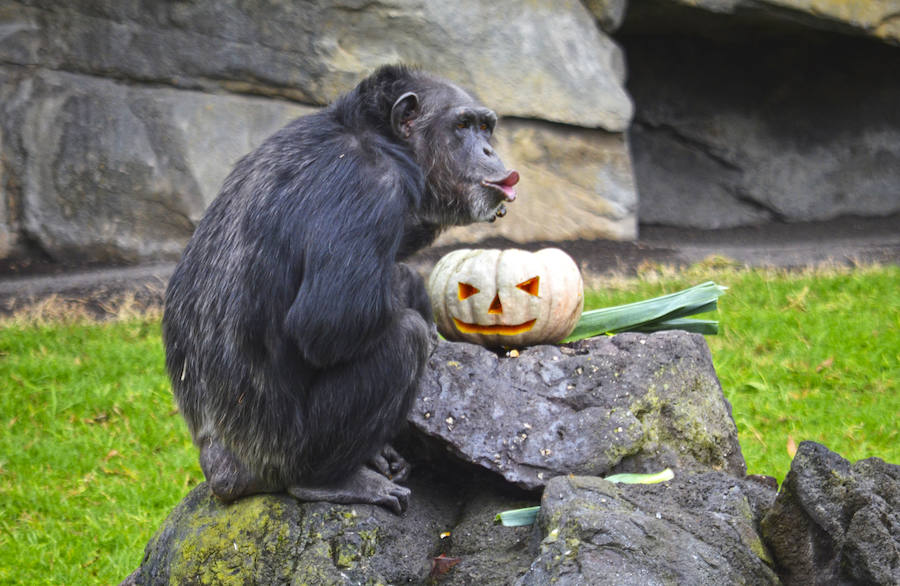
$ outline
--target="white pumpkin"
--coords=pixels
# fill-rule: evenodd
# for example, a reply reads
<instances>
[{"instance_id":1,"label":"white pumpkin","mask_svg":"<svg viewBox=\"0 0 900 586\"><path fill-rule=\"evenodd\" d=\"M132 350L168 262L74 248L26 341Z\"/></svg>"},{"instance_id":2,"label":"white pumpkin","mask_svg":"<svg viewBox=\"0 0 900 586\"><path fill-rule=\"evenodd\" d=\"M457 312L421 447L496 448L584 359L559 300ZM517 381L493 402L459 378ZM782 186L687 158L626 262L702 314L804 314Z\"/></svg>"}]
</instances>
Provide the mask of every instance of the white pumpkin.
<instances>
[{"instance_id":1,"label":"white pumpkin","mask_svg":"<svg viewBox=\"0 0 900 586\"><path fill-rule=\"evenodd\" d=\"M516 249L462 249L447 254L436 265L431 274L428 285L435 321L440 332L446 339L472 342L491 347L513 347L558 342L570 334L580 317L583 307L583 283L579 269L571 257L559 249L547 248L534 253Z\"/></svg>"}]
</instances>

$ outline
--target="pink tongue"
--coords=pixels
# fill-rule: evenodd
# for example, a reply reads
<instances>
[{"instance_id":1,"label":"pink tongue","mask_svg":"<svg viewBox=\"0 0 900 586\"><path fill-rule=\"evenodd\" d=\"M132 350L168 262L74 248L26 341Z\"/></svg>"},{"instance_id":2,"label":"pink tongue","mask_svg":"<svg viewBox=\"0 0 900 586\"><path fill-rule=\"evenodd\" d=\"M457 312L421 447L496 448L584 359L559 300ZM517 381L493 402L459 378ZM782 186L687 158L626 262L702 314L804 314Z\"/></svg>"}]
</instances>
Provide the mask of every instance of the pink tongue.
<instances>
[{"instance_id":1,"label":"pink tongue","mask_svg":"<svg viewBox=\"0 0 900 586\"><path fill-rule=\"evenodd\" d=\"M501 183L501 185L507 186L511 187L515 185L519 182L519 175L517 171L513 170L509 174Z\"/></svg>"},{"instance_id":2,"label":"pink tongue","mask_svg":"<svg viewBox=\"0 0 900 586\"><path fill-rule=\"evenodd\" d=\"M505 179L497 184L501 189L509 202L515 201L516 196L516 192L513 188L519 181L519 175L517 171L511 171Z\"/></svg>"}]
</instances>

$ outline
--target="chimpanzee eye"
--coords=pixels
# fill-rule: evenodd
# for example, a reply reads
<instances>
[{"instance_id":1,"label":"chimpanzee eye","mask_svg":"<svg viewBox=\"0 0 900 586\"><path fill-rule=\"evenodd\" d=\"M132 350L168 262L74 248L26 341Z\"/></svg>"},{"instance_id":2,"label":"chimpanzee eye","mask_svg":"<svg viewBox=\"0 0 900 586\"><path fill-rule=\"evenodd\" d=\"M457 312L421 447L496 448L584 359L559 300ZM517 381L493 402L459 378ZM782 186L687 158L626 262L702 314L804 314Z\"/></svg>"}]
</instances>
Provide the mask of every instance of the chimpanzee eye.
<instances>
[{"instance_id":1,"label":"chimpanzee eye","mask_svg":"<svg viewBox=\"0 0 900 586\"><path fill-rule=\"evenodd\" d=\"M483 131L487 131L489 127L488 126L486 123L481 123L479 127L480 130Z\"/></svg>"},{"instance_id":2,"label":"chimpanzee eye","mask_svg":"<svg viewBox=\"0 0 900 586\"><path fill-rule=\"evenodd\" d=\"M457 124L457 128L460 129L465 129L469 128L470 125L468 121L464 120L463 121L459 121Z\"/></svg>"}]
</instances>

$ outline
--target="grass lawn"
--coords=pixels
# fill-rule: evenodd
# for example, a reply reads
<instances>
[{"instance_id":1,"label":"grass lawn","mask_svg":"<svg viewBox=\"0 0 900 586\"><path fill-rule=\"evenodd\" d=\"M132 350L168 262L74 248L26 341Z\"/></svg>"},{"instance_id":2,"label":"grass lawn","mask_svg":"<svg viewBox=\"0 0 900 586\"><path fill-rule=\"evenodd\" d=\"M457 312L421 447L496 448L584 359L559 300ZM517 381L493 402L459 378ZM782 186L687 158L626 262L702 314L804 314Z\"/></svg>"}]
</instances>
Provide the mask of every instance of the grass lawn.
<instances>
[{"instance_id":1,"label":"grass lawn","mask_svg":"<svg viewBox=\"0 0 900 586\"><path fill-rule=\"evenodd\" d=\"M21 318L0 323L0 583L49 584L118 583L139 564L145 543L174 505L202 478L186 428L174 408L164 370L158 316L134 316L100 324L85 321ZM900 267L871 267L792 273L736 269L723 262L710 262L679 271L651 265L643 267L638 278L590 278L587 309L624 303L670 292L709 279L731 288L720 300L721 335L707 338L726 395L731 401L749 471L784 478L794 445L805 439L821 442L851 460L874 456L900 463L900 441L896 423L900 418Z\"/></svg>"}]
</instances>

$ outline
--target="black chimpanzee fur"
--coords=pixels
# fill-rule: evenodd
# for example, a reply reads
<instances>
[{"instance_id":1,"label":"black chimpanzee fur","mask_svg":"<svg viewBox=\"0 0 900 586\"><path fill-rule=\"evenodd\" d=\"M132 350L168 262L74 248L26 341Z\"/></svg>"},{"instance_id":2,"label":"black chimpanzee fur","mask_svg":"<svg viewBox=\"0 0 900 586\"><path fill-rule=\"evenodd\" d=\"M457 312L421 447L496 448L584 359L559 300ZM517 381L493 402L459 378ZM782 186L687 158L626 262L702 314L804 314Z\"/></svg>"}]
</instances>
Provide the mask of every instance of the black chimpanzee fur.
<instances>
[{"instance_id":1,"label":"black chimpanzee fur","mask_svg":"<svg viewBox=\"0 0 900 586\"><path fill-rule=\"evenodd\" d=\"M518 173L506 169L489 144L497 116L461 89L437 77L399 66L384 66L325 110L293 121L239 161L201 221L169 283L163 325L167 366L178 405L200 450L201 465L214 493L226 501L257 492L286 491L301 499L378 503L399 512L405 508L409 490L392 482L406 477L407 465L387 444L408 412L435 338L429 303L421 277L398 261L431 242L443 226L491 220L505 211L504 202L513 200Z\"/></svg>"}]
</instances>

